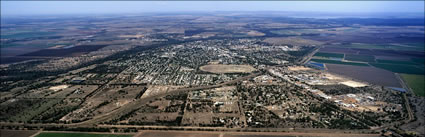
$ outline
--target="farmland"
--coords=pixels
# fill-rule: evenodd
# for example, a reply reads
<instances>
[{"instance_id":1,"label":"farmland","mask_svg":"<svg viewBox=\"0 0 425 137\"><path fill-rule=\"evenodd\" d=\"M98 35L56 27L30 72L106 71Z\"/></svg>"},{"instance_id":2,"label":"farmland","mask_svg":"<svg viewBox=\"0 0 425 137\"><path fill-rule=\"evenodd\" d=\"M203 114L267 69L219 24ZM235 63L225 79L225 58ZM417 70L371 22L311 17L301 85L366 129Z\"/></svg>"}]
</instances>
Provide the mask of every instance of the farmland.
<instances>
[{"instance_id":1,"label":"farmland","mask_svg":"<svg viewBox=\"0 0 425 137\"><path fill-rule=\"evenodd\" d=\"M331 64L341 64L346 65L361 66L367 66L369 65L364 63L348 62L334 60L318 59L311 59L311 61L322 63Z\"/></svg>"},{"instance_id":2,"label":"farmland","mask_svg":"<svg viewBox=\"0 0 425 137\"><path fill-rule=\"evenodd\" d=\"M377 68L366 66L353 66L349 65L331 64L327 64L328 71L334 73L342 75L351 77L356 79L365 81L374 84L386 86L391 87L401 87L397 79L393 73L389 71Z\"/></svg>"},{"instance_id":3,"label":"farmland","mask_svg":"<svg viewBox=\"0 0 425 137\"><path fill-rule=\"evenodd\" d=\"M399 73L416 74L424 74L424 68L422 68L410 65L405 65L393 64L375 63L370 63L371 65L375 67L385 69L394 72Z\"/></svg>"},{"instance_id":4,"label":"farmland","mask_svg":"<svg viewBox=\"0 0 425 137\"><path fill-rule=\"evenodd\" d=\"M385 60L377 59L378 64L379 63L388 64L393 64L408 65L419 65L415 63L410 61L404 61L390 60Z\"/></svg>"},{"instance_id":5,"label":"farmland","mask_svg":"<svg viewBox=\"0 0 425 137\"><path fill-rule=\"evenodd\" d=\"M406 81L409 87L410 88L411 88L416 95L425 97L425 82L424 84L425 79L424 75L417 75L405 74L401 74L402 78Z\"/></svg>"},{"instance_id":6,"label":"farmland","mask_svg":"<svg viewBox=\"0 0 425 137\"><path fill-rule=\"evenodd\" d=\"M325 63L328 71L362 80L375 84L391 87L400 87L400 85L392 73L400 73L422 75L425 73L423 62L425 56L425 52L421 51L423 43L340 43L328 45L320 49L318 53L310 60L316 62ZM338 54L345 55L342 62L335 59L326 59L338 55ZM323 55L322 52L329 53ZM357 67L362 66L364 67Z\"/></svg>"},{"instance_id":7,"label":"farmland","mask_svg":"<svg viewBox=\"0 0 425 137\"><path fill-rule=\"evenodd\" d=\"M375 57L370 55L363 55L349 54L345 54L345 58L343 59L353 61L368 62L373 62L375 61Z\"/></svg>"},{"instance_id":8,"label":"farmland","mask_svg":"<svg viewBox=\"0 0 425 137\"><path fill-rule=\"evenodd\" d=\"M319 52L314 55L315 56L316 56L328 58L344 58L344 54L330 53Z\"/></svg>"}]
</instances>

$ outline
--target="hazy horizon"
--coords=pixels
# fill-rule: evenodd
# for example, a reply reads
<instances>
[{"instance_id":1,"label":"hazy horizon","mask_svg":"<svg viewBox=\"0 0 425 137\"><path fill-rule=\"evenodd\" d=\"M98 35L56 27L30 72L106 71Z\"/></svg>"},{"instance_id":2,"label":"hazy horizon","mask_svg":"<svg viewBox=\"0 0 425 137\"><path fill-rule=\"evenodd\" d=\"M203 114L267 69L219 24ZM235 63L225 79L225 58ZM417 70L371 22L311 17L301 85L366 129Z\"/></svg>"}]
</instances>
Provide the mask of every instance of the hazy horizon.
<instances>
[{"instance_id":1,"label":"hazy horizon","mask_svg":"<svg viewBox=\"0 0 425 137\"><path fill-rule=\"evenodd\" d=\"M297 2L291 1L267 1L263 2L255 1L175 1L125 1L121 2L117 1L1 1L1 16L35 15L47 15L70 14L109 14L138 13L158 13L181 12L215 12L238 11L247 11L260 12L264 11L283 12L306 12L329 13L356 14L365 14L363 15L379 13L424 13L424 1L316 1L312 2L306 1L301 1Z\"/></svg>"}]
</instances>

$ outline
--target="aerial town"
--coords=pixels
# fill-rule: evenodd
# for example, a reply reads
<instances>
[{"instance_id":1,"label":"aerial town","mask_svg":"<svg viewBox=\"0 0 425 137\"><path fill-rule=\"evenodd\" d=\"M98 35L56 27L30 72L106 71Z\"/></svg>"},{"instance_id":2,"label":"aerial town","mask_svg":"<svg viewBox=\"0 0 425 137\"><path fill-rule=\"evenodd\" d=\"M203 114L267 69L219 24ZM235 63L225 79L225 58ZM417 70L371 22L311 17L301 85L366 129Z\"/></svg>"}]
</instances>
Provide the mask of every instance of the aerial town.
<instances>
[{"instance_id":1,"label":"aerial town","mask_svg":"<svg viewBox=\"0 0 425 137\"><path fill-rule=\"evenodd\" d=\"M158 136L177 132L175 136L191 131L213 136L218 135L214 131L228 132L238 136L244 133L260 132L265 134L285 133L289 136L319 136L326 133L340 136L423 136L425 123L423 86L418 88L418 84L409 79L414 76L423 77L425 52L416 49L424 48L424 22L415 21L392 25L398 19L388 19L386 24L379 19L358 19L349 24L343 19L318 19L308 22L303 18L294 18L264 17L260 14L246 17L242 15L227 16L215 15L196 15L167 16L163 15L114 17L109 19L85 17L57 20L33 19L33 23L19 20L2 23L2 43L0 99L0 127L4 132L23 131L76 131L114 133L125 135L132 135ZM38 32L22 32L29 27L39 28ZM36 47L28 47L25 43L48 44ZM401 60L393 55L400 55Z\"/></svg>"}]
</instances>

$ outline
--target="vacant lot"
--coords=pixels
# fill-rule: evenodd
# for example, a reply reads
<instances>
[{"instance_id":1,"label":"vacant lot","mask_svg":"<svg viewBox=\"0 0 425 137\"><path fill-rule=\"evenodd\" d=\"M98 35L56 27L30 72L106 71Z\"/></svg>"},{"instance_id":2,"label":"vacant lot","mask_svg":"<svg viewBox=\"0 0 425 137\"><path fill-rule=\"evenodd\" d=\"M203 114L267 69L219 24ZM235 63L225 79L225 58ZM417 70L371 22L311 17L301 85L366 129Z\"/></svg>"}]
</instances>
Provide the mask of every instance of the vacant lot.
<instances>
[{"instance_id":1,"label":"vacant lot","mask_svg":"<svg viewBox=\"0 0 425 137\"><path fill-rule=\"evenodd\" d=\"M327 67L330 72L350 77L360 80L361 80L374 84L392 87L401 87L397 79L393 73L392 72L381 69L371 67L359 66L342 65L336 64L327 64Z\"/></svg>"},{"instance_id":2,"label":"vacant lot","mask_svg":"<svg viewBox=\"0 0 425 137\"><path fill-rule=\"evenodd\" d=\"M251 66L247 65L228 65L214 64L210 64L212 65L208 65L202 66L201 65L200 70L213 73L249 73L255 70L257 70Z\"/></svg>"},{"instance_id":3,"label":"vacant lot","mask_svg":"<svg viewBox=\"0 0 425 137\"><path fill-rule=\"evenodd\" d=\"M87 133L59 133L47 132L43 132L45 133L41 133L35 137L132 137L132 135L115 134L103 134Z\"/></svg>"},{"instance_id":4,"label":"vacant lot","mask_svg":"<svg viewBox=\"0 0 425 137\"><path fill-rule=\"evenodd\" d=\"M408 85L413 91L416 95L423 96L425 97L425 79L424 75L417 75L405 74L401 74L401 75L405 82L406 81Z\"/></svg>"}]
</instances>

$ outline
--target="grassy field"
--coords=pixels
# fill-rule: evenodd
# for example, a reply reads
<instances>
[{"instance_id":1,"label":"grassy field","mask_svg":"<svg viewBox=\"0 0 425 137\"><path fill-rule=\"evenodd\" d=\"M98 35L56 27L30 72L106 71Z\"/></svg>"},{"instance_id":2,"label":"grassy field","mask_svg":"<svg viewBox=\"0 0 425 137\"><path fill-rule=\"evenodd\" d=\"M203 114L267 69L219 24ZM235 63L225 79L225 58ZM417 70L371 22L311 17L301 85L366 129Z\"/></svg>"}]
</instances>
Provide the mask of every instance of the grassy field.
<instances>
[{"instance_id":1,"label":"grassy field","mask_svg":"<svg viewBox=\"0 0 425 137\"><path fill-rule=\"evenodd\" d=\"M374 63L368 63L375 67L385 69L393 72L400 73L414 74L418 74L423 75L424 73L424 68L421 68L417 66L408 65L392 64Z\"/></svg>"},{"instance_id":2,"label":"grassy field","mask_svg":"<svg viewBox=\"0 0 425 137\"><path fill-rule=\"evenodd\" d=\"M111 134L98 134L82 133L59 133L43 132L45 133L41 133L35 137L132 137L132 135L127 135Z\"/></svg>"},{"instance_id":3,"label":"grassy field","mask_svg":"<svg viewBox=\"0 0 425 137\"><path fill-rule=\"evenodd\" d=\"M425 97L425 76L423 75L417 75L405 74L401 74L401 75L405 82L406 81L408 85L413 91L416 95Z\"/></svg>"},{"instance_id":4,"label":"grassy field","mask_svg":"<svg viewBox=\"0 0 425 137\"><path fill-rule=\"evenodd\" d=\"M331 58L329 57L338 58L344 58L344 54L333 53L329 53L319 52L314 55L315 56L324 57Z\"/></svg>"},{"instance_id":5,"label":"grassy field","mask_svg":"<svg viewBox=\"0 0 425 137\"><path fill-rule=\"evenodd\" d=\"M362 63L346 62L338 61L334 60L318 59L311 59L311 61L322 63L338 64L347 65L362 66L368 66L368 64Z\"/></svg>"},{"instance_id":6,"label":"grassy field","mask_svg":"<svg viewBox=\"0 0 425 137\"><path fill-rule=\"evenodd\" d=\"M370 55L360 55L350 54L346 54L345 56L345 60L355 61L368 62L375 62L375 57Z\"/></svg>"}]
</instances>

